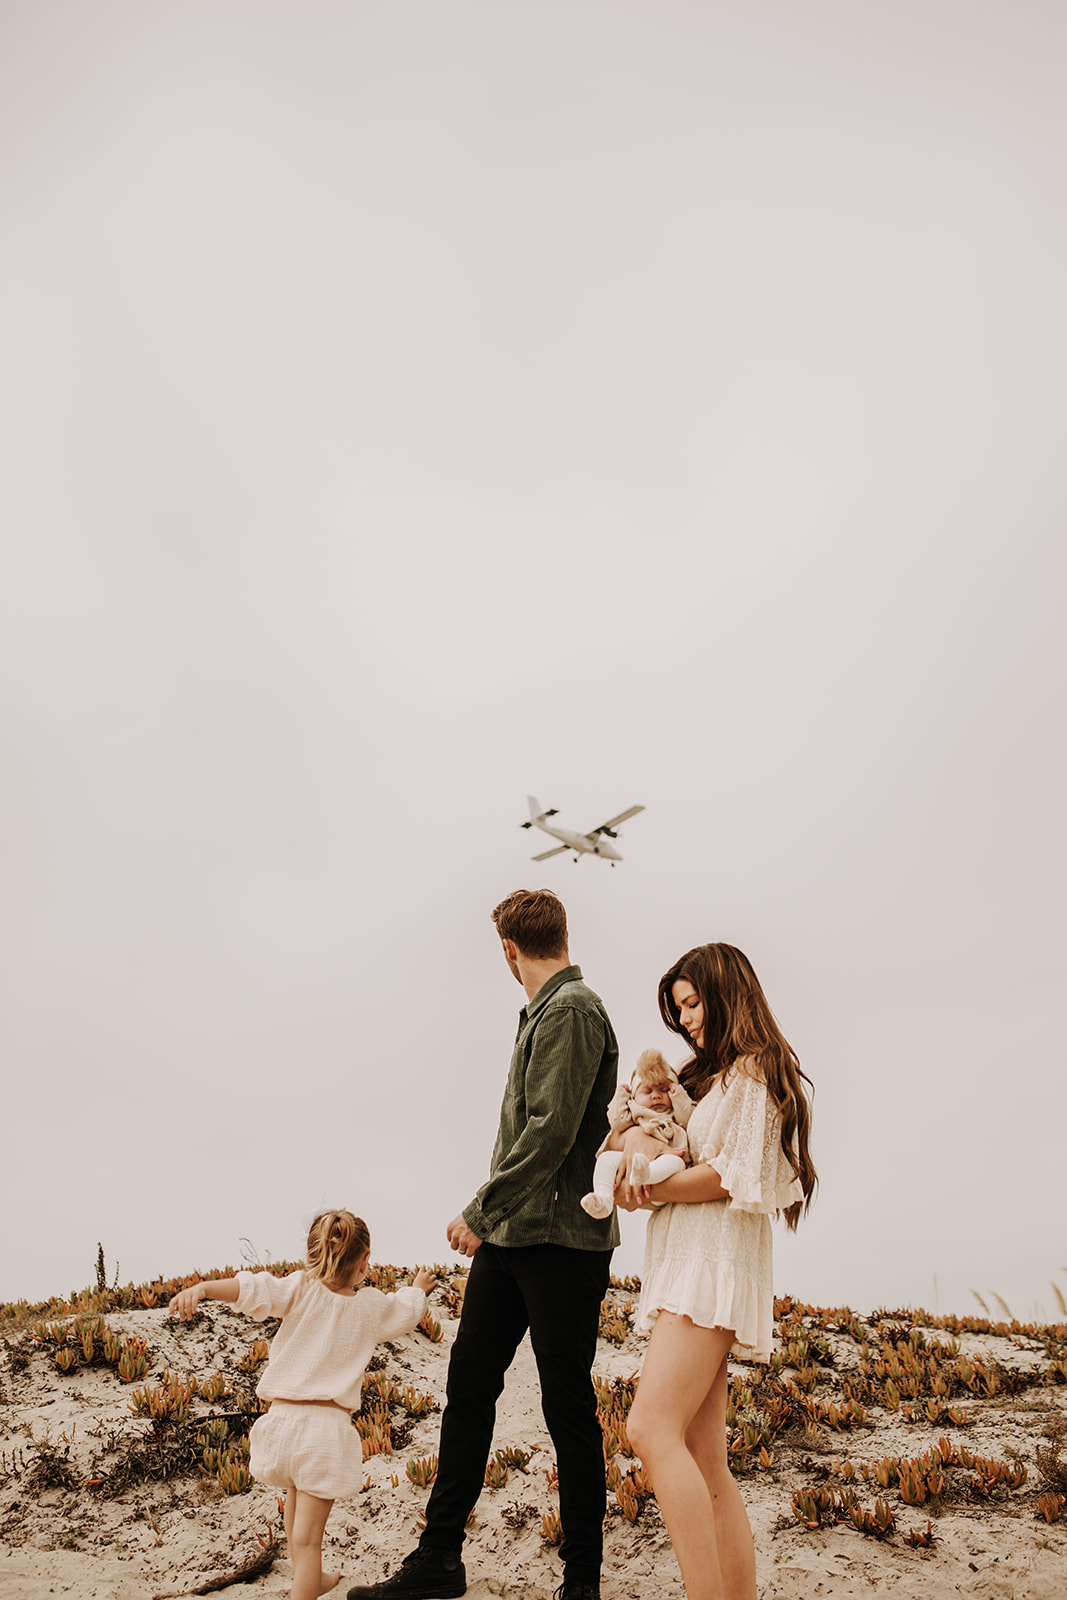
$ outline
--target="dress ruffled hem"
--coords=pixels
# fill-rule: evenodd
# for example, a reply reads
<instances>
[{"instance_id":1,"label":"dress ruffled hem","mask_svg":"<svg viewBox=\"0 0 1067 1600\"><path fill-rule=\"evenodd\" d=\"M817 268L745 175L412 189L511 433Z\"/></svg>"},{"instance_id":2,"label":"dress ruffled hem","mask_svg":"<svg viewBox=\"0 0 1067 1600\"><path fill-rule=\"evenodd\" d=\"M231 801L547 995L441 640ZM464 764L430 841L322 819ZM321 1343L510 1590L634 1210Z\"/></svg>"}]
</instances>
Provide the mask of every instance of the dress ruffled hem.
<instances>
[{"instance_id":1,"label":"dress ruffled hem","mask_svg":"<svg viewBox=\"0 0 1067 1600\"><path fill-rule=\"evenodd\" d=\"M647 1333L662 1309L689 1317L697 1326L734 1331L735 1341L730 1353L740 1360L768 1361L773 1347L773 1295L761 1295L758 1285L750 1278L738 1276L729 1260L694 1259L690 1256L668 1256L659 1261L650 1276L643 1282L635 1329Z\"/></svg>"}]
</instances>

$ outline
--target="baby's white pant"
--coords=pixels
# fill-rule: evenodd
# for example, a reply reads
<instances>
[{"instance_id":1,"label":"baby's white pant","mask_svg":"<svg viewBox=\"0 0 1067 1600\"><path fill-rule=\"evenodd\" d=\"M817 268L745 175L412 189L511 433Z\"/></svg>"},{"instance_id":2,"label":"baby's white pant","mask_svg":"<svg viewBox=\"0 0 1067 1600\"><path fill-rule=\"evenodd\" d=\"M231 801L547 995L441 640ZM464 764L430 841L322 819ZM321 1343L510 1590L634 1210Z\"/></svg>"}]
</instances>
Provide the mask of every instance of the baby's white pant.
<instances>
[{"instance_id":1,"label":"baby's white pant","mask_svg":"<svg viewBox=\"0 0 1067 1600\"><path fill-rule=\"evenodd\" d=\"M594 1168L593 1183L593 1193L600 1199L607 1202L609 1209L614 1206L614 1185L620 1166L628 1159L624 1151L607 1150L597 1157ZM655 1183L681 1172L686 1168L682 1156L668 1151L650 1161L648 1182Z\"/></svg>"}]
</instances>

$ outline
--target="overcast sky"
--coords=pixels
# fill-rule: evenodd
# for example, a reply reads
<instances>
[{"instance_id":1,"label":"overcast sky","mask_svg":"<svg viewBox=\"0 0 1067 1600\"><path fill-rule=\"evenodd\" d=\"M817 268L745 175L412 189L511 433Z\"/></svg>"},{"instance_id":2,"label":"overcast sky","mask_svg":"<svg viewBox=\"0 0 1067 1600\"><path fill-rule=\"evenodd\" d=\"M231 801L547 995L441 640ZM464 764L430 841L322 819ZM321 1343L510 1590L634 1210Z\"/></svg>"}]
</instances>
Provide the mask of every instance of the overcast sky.
<instances>
[{"instance_id":1,"label":"overcast sky","mask_svg":"<svg viewBox=\"0 0 1067 1600\"><path fill-rule=\"evenodd\" d=\"M977 1310L970 1290L999 1292L1018 1315L1057 1312L1050 1281L1065 1287L1063 721L1067 215L1063 206L1067 10L1046 0L699 4L619 0L124 4L7 0L0 15L0 252L2 866L3 1235L0 1298L41 1297L92 1282L98 1240L123 1281L241 1262L242 1237L264 1258L298 1257L315 1210L344 1203L368 1217L378 1260L449 1260L443 1229L485 1179L521 994L504 965L488 912L513 887L553 886L569 906L573 954L613 1015L626 1071L644 1046L667 1046L655 1003L658 976L690 945L721 938L745 949L814 1086L819 1198L796 1238L777 1233L776 1286L816 1303ZM528 860L548 839L519 829L531 791L577 829L643 803L621 834L622 863ZM625 1217L615 1271L640 1271L644 1219Z\"/></svg>"}]
</instances>

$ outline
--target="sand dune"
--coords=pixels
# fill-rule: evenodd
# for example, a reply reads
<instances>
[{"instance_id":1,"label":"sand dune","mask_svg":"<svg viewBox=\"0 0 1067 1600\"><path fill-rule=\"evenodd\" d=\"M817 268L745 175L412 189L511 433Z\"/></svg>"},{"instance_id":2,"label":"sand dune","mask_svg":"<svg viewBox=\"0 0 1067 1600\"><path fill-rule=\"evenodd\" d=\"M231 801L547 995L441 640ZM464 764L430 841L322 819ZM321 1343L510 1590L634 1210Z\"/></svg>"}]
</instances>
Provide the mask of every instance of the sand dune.
<instances>
[{"instance_id":1,"label":"sand dune","mask_svg":"<svg viewBox=\"0 0 1067 1600\"><path fill-rule=\"evenodd\" d=\"M847 1319L795 1308L778 1329L799 1362L797 1338L811 1341L801 1372L784 1367L775 1390L740 1390L735 1443L743 1443L746 1422L754 1441L738 1462L755 1534L760 1600L970 1597L974 1600L1063 1600L1067 1595L1067 1509L1051 1524L1039 1516L1038 1499L1052 1491L1038 1456L1055 1463L1050 1433L1067 1422L1064 1330L960 1331L958 1357L971 1361L975 1390L947 1398L960 1421L928 1420L926 1391L895 1406L854 1403L865 1381L861 1359L883 1356L910 1330L907 1320ZM191 1400L189 1420L157 1424L130 1411L133 1395L161 1389L164 1371L204 1381L220 1372L238 1396L250 1393L257 1373L239 1369L267 1330L212 1302L191 1325L177 1325L156 1309L107 1313L112 1340L144 1340L148 1367L140 1380L124 1384L98 1351L65 1374L55 1367L56 1340L75 1318L51 1317L52 1335L34 1338L29 1323L4 1336L0 1372L0 1596L5 1600L131 1600L191 1591L267 1554L261 1542L282 1535L275 1491L259 1484L229 1495L199 1461L170 1477L136 1475L165 1469L165 1453L190 1452L202 1420L236 1413L236 1397ZM345 1582L372 1581L388 1572L416 1541L427 1490L409 1481L406 1464L435 1450L448 1352L457 1325L437 1296L438 1342L419 1331L381 1350L380 1381L433 1396L436 1409L412 1418L397 1400L390 1407L393 1453L368 1456L365 1492L336 1506L327 1533L325 1565L339 1565ZM529 1454L524 1471L512 1465L502 1486L486 1488L477 1507L464 1554L472 1600L515 1594L546 1600L561 1579L558 1556L542 1535L542 1519L556 1508L553 1450L541 1416L532 1355L523 1345L497 1414L496 1445ZM604 1600L683 1596L679 1573L654 1499L645 1499L632 1522L611 1494L606 1529ZM794 1493L851 1491L861 1509L889 1506L895 1529L883 1539L861 1533L846 1520L810 1529L797 1518ZM946 1460L937 1493L923 1504L905 1504L897 1476L885 1489L862 1473L887 1457L920 1461L941 1439ZM609 1384L639 1372L645 1342L626 1330L631 1291L617 1286L610 1295L616 1342L602 1338L594 1371ZM291 1570L282 1541L268 1569L249 1583L231 1583L217 1592L233 1596L286 1594ZM919 1327L916 1346L950 1350L950 1332ZM930 1523L934 1543L915 1549L905 1539ZM793 1411L777 1430L766 1406L787 1406ZM737 1378L768 1378L767 1369L736 1368ZM1001 1462L1001 1482L994 1471L955 1463ZM620 1452L615 1475L631 1473L634 1463Z\"/></svg>"}]
</instances>

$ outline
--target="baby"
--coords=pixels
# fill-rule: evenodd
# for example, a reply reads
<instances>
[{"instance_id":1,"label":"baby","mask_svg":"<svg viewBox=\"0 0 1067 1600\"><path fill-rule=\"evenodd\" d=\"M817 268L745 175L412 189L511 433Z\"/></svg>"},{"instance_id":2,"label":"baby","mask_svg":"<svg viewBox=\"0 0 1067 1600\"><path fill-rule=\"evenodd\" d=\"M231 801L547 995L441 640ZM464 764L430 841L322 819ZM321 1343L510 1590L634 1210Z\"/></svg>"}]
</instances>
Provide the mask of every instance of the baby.
<instances>
[{"instance_id":1,"label":"baby","mask_svg":"<svg viewBox=\"0 0 1067 1600\"><path fill-rule=\"evenodd\" d=\"M619 1168L625 1159L621 1136L633 1126L665 1145L664 1153L650 1161L642 1152L633 1154L630 1180L636 1187L658 1182L683 1170L689 1159L688 1144L685 1128L694 1104L659 1050L649 1049L642 1052L628 1085L620 1085L608 1108L610 1131L597 1153L592 1191L579 1201L585 1212L596 1218L609 1217L614 1205L614 1187Z\"/></svg>"}]
</instances>

